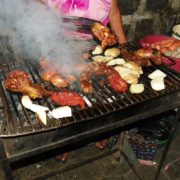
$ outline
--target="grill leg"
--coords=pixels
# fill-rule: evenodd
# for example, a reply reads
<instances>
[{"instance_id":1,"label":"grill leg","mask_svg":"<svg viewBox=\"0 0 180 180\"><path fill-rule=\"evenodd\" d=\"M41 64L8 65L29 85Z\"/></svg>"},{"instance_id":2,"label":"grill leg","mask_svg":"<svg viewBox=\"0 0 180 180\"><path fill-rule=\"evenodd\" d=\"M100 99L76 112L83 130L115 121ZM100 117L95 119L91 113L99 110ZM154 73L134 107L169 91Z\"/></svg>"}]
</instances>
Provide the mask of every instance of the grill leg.
<instances>
[{"instance_id":1,"label":"grill leg","mask_svg":"<svg viewBox=\"0 0 180 180\"><path fill-rule=\"evenodd\" d=\"M166 159L167 155L168 152L170 147L173 140L173 138L176 132L179 125L180 112L180 108L179 107L176 113L175 122L175 124L174 128L171 129L168 139L167 143L163 152L162 155L159 166L158 167L154 180L158 180L160 173Z\"/></svg>"},{"instance_id":2,"label":"grill leg","mask_svg":"<svg viewBox=\"0 0 180 180\"><path fill-rule=\"evenodd\" d=\"M3 142L0 138L0 179L3 180L12 180L13 178L11 172L10 163L8 161L5 150L3 143Z\"/></svg>"},{"instance_id":3,"label":"grill leg","mask_svg":"<svg viewBox=\"0 0 180 180\"><path fill-rule=\"evenodd\" d=\"M129 158L128 158L123 149L123 148L125 141L125 132L121 132L120 137L117 143L117 147L115 148L119 149L113 154L114 162L114 163L118 163L123 161L122 158L123 157L126 162L127 162L129 166L133 171L136 175L139 180L143 180L143 178L139 174L135 164L133 164Z\"/></svg>"}]
</instances>

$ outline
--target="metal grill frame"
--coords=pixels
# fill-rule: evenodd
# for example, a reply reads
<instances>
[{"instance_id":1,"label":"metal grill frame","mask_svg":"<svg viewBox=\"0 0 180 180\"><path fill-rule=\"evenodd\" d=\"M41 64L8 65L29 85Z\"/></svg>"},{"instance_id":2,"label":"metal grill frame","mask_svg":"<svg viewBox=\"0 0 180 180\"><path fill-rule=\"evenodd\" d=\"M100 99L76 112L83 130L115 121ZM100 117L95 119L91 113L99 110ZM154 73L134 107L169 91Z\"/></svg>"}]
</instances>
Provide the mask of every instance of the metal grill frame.
<instances>
[{"instance_id":1,"label":"metal grill frame","mask_svg":"<svg viewBox=\"0 0 180 180\"><path fill-rule=\"evenodd\" d=\"M180 77L178 73L176 74L166 66L155 66L149 67L144 70L144 73L139 81L145 85L145 90L142 94L136 95L128 93L124 94L120 94L115 92L109 87L106 84L104 88L99 87L98 83L94 83L95 90L93 95L88 95L84 96L76 87L75 89L79 94L87 99L94 106L88 107L84 110L80 110L79 108L73 108L73 116L69 118L64 118L56 120L54 119L48 119L48 126L45 126L34 117L31 112L23 107L20 100L22 95L17 94L7 91L4 87L3 81L6 74L10 71L14 69L20 69L24 70L30 74L33 81L39 83L43 83L40 77L40 75L34 64L31 63L27 60L22 59L17 63L10 45L8 38L4 38L0 37L3 43L3 50L1 54L4 61L1 71L2 76L1 77L0 89L2 93L1 94L1 101L4 106L2 107L4 116L3 123L1 129L0 137L4 138L8 137L12 137L28 135L52 130L75 124L92 120L105 117L109 115L118 112L120 115L124 109L135 107L147 102L164 96L168 96L173 93L176 93L180 91ZM166 89L162 91L157 92L152 90L149 79L148 80L147 75L156 69L160 69L167 74L167 78L165 78ZM55 108L50 101L45 99L36 101L36 103L48 106L50 109ZM21 115L17 107L17 101L21 108ZM10 61L10 57L14 59L14 64ZM24 124L28 125L27 128Z\"/></svg>"},{"instance_id":2,"label":"metal grill frame","mask_svg":"<svg viewBox=\"0 0 180 180\"><path fill-rule=\"evenodd\" d=\"M120 128L126 127L134 123L153 116L169 110L175 109L180 107L180 98L179 83L174 85L170 82L166 82L166 84L171 85L169 90L159 94L158 92L154 96L151 94L149 99L142 99L142 97L138 95L136 98L141 101L124 107L120 110L115 109L108 113L98 117L90 119L86 119L77 123L77 122L70 125L66 125L61 128L57 128L53 131L46 132L46 130L40 133L35 132L30 134L22 134L17 137L17 135L12 136L12 134L4 137L12 137L10 138L0 138L0 146L2 157L2 161L0 161L0 167L4 170L2 173L2 177L6 176L5 177L9 179L12 179L10 167L10 163L14 163L18 161L24 160L26 158L31 158L42 153L51 151L57 148L61 148L65 150L65 147L69 145L75 144L80 141L85 140L89 138L96 137L102 133L109 132L116 129L119 131L124 130ZM166 73L173 79L175 79L175 82L179 82L179 74L172 71L167 67L159 66L158 68L162 70ZM156 179L157 179L163 163L162 161L156 175ZM165 148L163 159L166 155L169 148ZM131 102L131 96L128 96L127 100ZM111 105L117 107L117 102ZM3 67L7 67L6 63ZM168 141L172 142L172 138ZM168 146L171 144L169 143L166 145ZM179 118L178 114L176 118ZM8 111L7 109L7 114L9 114ZM3 92L6 93L6 91Z\"/></svg>"}]
</instances>

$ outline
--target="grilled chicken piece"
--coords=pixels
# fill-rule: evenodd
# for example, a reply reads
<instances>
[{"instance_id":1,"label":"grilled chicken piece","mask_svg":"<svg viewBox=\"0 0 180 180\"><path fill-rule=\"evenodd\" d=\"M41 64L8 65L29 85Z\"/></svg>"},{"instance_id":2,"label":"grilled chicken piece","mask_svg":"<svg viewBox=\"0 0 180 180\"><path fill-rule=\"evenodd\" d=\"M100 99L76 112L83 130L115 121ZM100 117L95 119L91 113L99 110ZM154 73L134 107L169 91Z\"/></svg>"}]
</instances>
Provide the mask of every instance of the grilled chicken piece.
<instances>
[{"instance_id":1,"label":"grilled chicken piece","mask_svg":"<svg viewBox=\"0 0 180 180\"><path fill-rule=\"evenodd\" d=\"M93 22L91 29L93 34L101 43L102 48L104 49L109 46L112 46L118 43L118 39L116 35L115 34L111 32L110 28L106 27L101 23L99 22L95 22L94 24Z\"/></svg>"},{"instance_id":2,"label":"grilled chicken piece","mask_svg":"<svg viewBox=\"0 0 180 180\"><path fill-rule=\"evenodd\" d=\"M51 83L55 86L59 88L67 87L69 84L69 82L63 78L63 77L58 74L57 74L53 76L52 75L50 82L51 80Z\"/></svg>"},{"instance_id":3,"label":"grilled chicken piece","mask_svg":"<svg viewBox=\"0 0 180 180\"><path fill-rule=\"evenodd\" d=\"M93 91L93 87L90 81L88 80L84 80L80 82L80 89L83 93L88 94L92 93Z\"/></svg>"},{"instance_id":4,"label":"grilled chicken piece","mask_svg":"<svg viewBox=\"0 0 180 180\"><path fill-rule=\"evenodd\" d=\"M13 70L15 71L11 71L7 76L5 80L5 85L6 89L7 89L13 92L18 92L27 95L32 99L41 98L45 95L50 95L50 92L44 89L41 85L32 83L32 82L29 77L28 73L25 72L20 70Z\"/></svg>"},{"instance_id":5,"label":"grilled chicken piece","mask_svg":"<svg viewBox=\"0 0 180 180\"><path fill-rule=\"evenodd\" d=\"M129 52L126 48L122 48L121 50L121 54L124 59L129 62L130 61L132 61L136 63L140 66L146 66L144 67L151 66L151 62L149 58L143 58L140 56L134 54L134 52Z\"/></svg>"},{"instance_id":6,"label":"grilled chicken piece","mask_svg":"<svg viewBox=\"0 0 180 180\"><path fill-rule=\"evenodd\" d=\"M91 81L91 73L89 72L89 68L88 70L82 72L80 76L80 88L81 92L86 93L84 94L89 94L93 92L93 87L90 81Z\"/></svg>"},{"instance_id":7,"label":"grilled chicken piece","mask_svg":"<svg viewBox=\"0 0 180 180\"><path fill-rule=\"evenodd\" d=\"M48 61L44 60L40 60L39 63L39 64L43 70L43 72L41 74L41 78L45 81L50 82L55 86L59 88L63 88L68 86L72 83L77 80L77 78L71 74L69 74L65 68L60 69L56 70L58 69L52 67Z\"/></svg>"},{"instance_id":8,"label":"grilled chicken piece","mask_svg":"<svg viewBox=\"0 0 180 180\"><path fill-rule=\"evenodd\" d=\"M158 51L151 48L142 48L138 50L135 52L135 55L139 56L143 58L148 58L152 60L156 65L158 65L162 64L162 61L160 52L158 52Z\"/></svg>"},{"instance_id":9,"label":"grilled chicken piece","mask_svg":"<svg viewBox=\"0 0 180 180\"><path fill-rule=\"evenodd\" d=\"M57 71L53 70L47 70L43 72L42 72L41 76L44 81L51 82L51 78L55 75L57 75Z\"/></svg>"},{"instance_id":10,"label":"grilled chicken piece","mask_svg":"<svg viewBox=\"0 0 180 180\"><path fill-rule=\"evenodd\" d=\"M93 87L91 83L91 77L94 75L101 75L106 76L107 81L112 89L116 91L117 92L123 93L126 92L127 88L127 83L123 80L119 74L113 67L107 66L103 63L94 62L90 62L88 67L80 76L80 88L83 93L92 93L93 89Z\"/></svg>"},{"instance_id":11,"label":"grilled chicken piece","mask_svg":"<svg viewBox=\"0 0 180 180\"><path fill-rule=\"evenodd\" d=\"M74 80L72 76L70 77L69 75L67 79L66 79L54 70L47 70L45 71L41 74L41 78L45 81L50 82L55 86L59 88L66 87L75 80L75 78L74 76Z\"/></svg>"},{"instance_id":12,"label":"grilled chicken piece","mask_svg":"<svg viewBox=\"0 0 180 180\"><path fill-rule=\"evenodd\" d=\"M76 92L64 91L66 92L52 93L51 97L50 97L53 103L57 105L68 106L79 106L82 108L80 109L85 109L85 102L83 98L78 94Z\"/></svg>"},{"instance_id":13,"label":"grilled chicken piece","mask_svg":"<svg viewBox=\"0 0 180 180\"><path fill-rule=\"evenodd\" d=\"M157 51L150 48L142 48L138 50L133 52L129 52L126 48L122 48L121 50L121 54L126 61L133 61L137 63L138 65L146 67L149 66L151 66L152 63L151 62L152 60L155 64L160 65L162 63L161 54Z\"/></svg>"}]
</instances>

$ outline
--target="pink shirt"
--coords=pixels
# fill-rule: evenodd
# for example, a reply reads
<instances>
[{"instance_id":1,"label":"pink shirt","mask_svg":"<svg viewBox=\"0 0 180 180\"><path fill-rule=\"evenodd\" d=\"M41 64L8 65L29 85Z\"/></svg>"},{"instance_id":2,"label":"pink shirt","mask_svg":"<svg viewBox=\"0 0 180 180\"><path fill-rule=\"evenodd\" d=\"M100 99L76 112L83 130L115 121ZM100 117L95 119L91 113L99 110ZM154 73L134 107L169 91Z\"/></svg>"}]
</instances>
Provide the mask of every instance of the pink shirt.
<instances>
[{"instance_id":1,"label":"pink shirt","mask_svg":"<svg viewBox=\"0 0 180 180\"><path fill-rule=\"evenodd\" d=\"M61 14L65 16L73 16L86 18L91 19L102 22L106 26L109 20L109 14L111 7L111 0L48 0L48 3L50 7L57 7Z\"/></svg>"}]
</instances>

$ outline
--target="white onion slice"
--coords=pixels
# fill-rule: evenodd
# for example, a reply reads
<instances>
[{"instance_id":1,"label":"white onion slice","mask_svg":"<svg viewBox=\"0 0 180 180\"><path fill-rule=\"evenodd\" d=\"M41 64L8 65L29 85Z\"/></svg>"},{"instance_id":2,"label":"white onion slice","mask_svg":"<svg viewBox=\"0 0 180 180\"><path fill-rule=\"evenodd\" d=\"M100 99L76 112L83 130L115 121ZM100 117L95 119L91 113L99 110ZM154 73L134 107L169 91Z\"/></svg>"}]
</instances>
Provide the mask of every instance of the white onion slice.
<instances>
[{"instance_id":1,"label":"white onion slice","mask_svg":"<svg viewBox=\"0 0 180 180\"><path fill-rule=\"evenodd\" d=\"M157 90L155 91L159 91L165 89L164 78L163 77L160 77L156 78L152 80L151 81L151 85L152 89Z\"/></svg>"},{"instance_id":2,"label":"white onion slice","mask_svg":"<svg viewBox=\"0 0 180 180\"><path fill-rule=\"evenodd\" d=\"M165 78L166 76L166 74L160 70L158 70L160 69L156 70L147 76L151 79L155 79L159 77Z\"/></svg>"},{"instance_id":3,"label":"white onion slice","mask_svg":"<svg viewBox=\"0 0 180 180\"><path fill-rule=\"evenodd\" d=\"M50 109L47 107L36 104L32 104L30 108L30 110L34 112L43 111L47 111Z\"/></svg>"},{"instance_id":4,"label":"white onion slice","mask_svg":"<svg viewBox=\"0 0 180 180\"><path fill-rule=\"evenodd\" d=\"M21 99L21 102L22 104L25 108L30 109L32 105L32 102L29 96L27 95L23 95Z\"/></svg>"},{"instance_id":5,"label":"white onion slice","mask_svg":"<svg viewBox=\"0 0 180 180\"><path fill-rule=\"evenodd\" d=\"M53 117L56 119L61 118L67 117L71 117L72 115L72 111L70 107L68 106L65 106L61 107L54 109L51 111L50 112L50 113L52 116Z\"/></svg>"},{"instance_id":6,"label":"white onion slice","mask_svg":"<svg viewBox=\"0 0 180 180\"><path fill-rule=\"evenodd\" d=\"M103 53L103 50L101 46L99 45L98 44L92 52L93 55L95 55Z\"/></svg>"},{"instance_id":7,"label":"white onion slice","mask_svg":"<svg viewBox=\"0 0 180 180\"><path fill-rule=\"evenodd\" d=\"M133 94L139 94L143 92L144 90L144 85L142 84L131 84L130 88L130 92Z\"/></svg>"},{"instance_id":8,"label":"white onion slice","mask_svg":"<svg viewBox=\"0 0 180 180\"><path fill-rule=\"evenodd\" d=\"M39 119L40 121L41 119L41 122L45 125L47 125L47 116L45 111L37 111L36 113Z\"/></svg>"},{"instance_id":9,"label":"white onion slice","mask_svg":"<svg viewBox=\"0 0 180 180\"><path fill-rule=\"evenodd\" d=\"M124 59L122 58L115 58L117 59L113 59L108 62L107 63L108 66L121 65L125 64L126 63Z\"/></svg>"}]
</instances>

